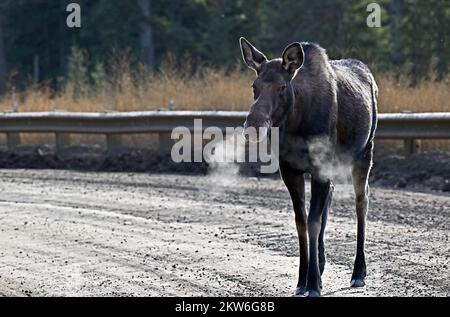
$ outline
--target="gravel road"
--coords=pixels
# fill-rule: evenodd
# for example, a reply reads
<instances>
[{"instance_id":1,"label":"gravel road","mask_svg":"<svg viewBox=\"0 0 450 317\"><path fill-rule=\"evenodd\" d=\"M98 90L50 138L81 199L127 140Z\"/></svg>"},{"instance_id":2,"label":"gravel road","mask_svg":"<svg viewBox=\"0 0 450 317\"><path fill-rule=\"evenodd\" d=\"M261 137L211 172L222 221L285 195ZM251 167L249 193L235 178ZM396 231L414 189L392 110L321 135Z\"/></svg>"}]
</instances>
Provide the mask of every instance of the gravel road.
<instances>
[{"instance_id":1,"label":"gravel road","mask_svg":"<svg viewBox=\"0 0 450 317\"><path fill-rule=\"evenodd\" d=\"M225 179L203 176L192 176L78 172L41 170L0 170L0 295L19 296L290 296L297 278L298 250L294 219L288 194L280 180L248 178ZM450 198L448 194L404 191L377 187L372 189L370 214L367 232L367 253L368 271L367 286L362 289L348 289L356 244L356 224L351 186L338 184L327 232L327 265L323 280L323 296L450 296Z\"/></svg>"}]
</instances>

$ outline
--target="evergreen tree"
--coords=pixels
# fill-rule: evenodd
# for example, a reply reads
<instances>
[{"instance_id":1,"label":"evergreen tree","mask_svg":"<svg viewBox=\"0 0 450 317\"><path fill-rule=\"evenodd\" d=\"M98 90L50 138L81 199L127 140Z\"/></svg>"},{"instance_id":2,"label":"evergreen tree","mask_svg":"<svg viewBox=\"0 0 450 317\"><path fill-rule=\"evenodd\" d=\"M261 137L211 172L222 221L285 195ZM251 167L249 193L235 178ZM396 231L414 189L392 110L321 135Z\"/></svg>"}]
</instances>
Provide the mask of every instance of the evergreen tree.
<instances>
[{"instance_id":1,"label":"evergreen tree","mask_svg":"<svg viewBox=\"0 0 450 317\"><path fill-rule=\"evenodd\" d=\"M6 92L7 84L7 78L6 59L4 47L3 27L2 26L2 14L0 11L0 95L4 94Z\"/></svg>"},{"instance_id":2,"label":"evergreen tree","mask_svg":"<svg viewBox=\"0 0 450 317\"><path fill-rule=\"evenodd\" d=\"M367 11L368 5L374 2L370 0L345 0L343 21L340 30L340 40L337 46L340 57L361 59L373 69L387 70L391 64L391 39L389 25L389 15L386 9L389 8L388 1L382 0L377 2L381 9L380 15L381 23L381 27L369 27L367 21L368 17L371 12Z\"/></svg>"},{"instance_id":3,"label":"evergreen tree","mask_svg":"<svg viewBox=\"0 0 450 317\"><path fill-rule=\"evenodd\" d=\"M3 38L0 35L0 89L4 89L7 76L6 68L20 75L19 82L23 83L33 74L34 66L39 66L40 80L56 83L58 77L67 77L69 57L74 46L86 52L87 72L92 73L101 63L105 72L114 52L127 51L145 63L152 70L173 54L185 66L185 56L190 56L195 68L197 61L211 66L224 67L234 66L239 57L238 37L245 36L272 57L279 56L283 48L291 42L300 41L317 42L326 48L331 58L358 57L377 70L402 72L406 69L414 82L428 78L433 71L439 81L448 78L449 62L450 5L448 0L380 0L382 23L381 28L369 28L365 22L369 13L366 9L371 0L317 0L313 2L305 0L140 0L121 1L101 0L77 0L82 9L82 27L71 29L66 26L66 6L72 0L1 0L0 5Z\"/></svg>"},{"instance_id":4,"label":"evergreen tree","mask_svg":"<svg viewBox=\"0 0 450 317\"><path fill-rule=\"evenodd\" d=\"M450 6L447 0L431 0L427 1L411 0L404 0L404 13L401 26L403 37L403 44L402 48L405 58L403 62L408 69L413 82L415 85L420 79L429 78L430 71L434 70L438 79L443 79L448 72L448 61L450 54L450 49L448 41L448 37L450 33Z\"/></svg>"}]
</instances>

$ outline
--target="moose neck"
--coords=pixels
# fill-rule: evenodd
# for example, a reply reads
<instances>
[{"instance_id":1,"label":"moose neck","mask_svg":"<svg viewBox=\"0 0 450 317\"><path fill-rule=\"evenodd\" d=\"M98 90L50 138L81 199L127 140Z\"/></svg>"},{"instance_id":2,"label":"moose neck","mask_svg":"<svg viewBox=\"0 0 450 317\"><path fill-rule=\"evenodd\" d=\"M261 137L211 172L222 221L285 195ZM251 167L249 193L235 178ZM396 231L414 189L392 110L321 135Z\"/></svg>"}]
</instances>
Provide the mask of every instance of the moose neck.
<instances>
[{"instance_id":1,"label":"moose neck","mask_svg":"<svg viewBox=\"0 0 450 317\"><path fill-rule=\"evenodd\" d=\"M294 86L294 83L291 83L292 87L292 98L290 101L289 107L287 109L280 118L277 125L281 130L289 133L293 133L299 129L297 128L301 125L302 113L301 100L301 96L300 92L297 87Z\"/></svg>"}]
</instances>

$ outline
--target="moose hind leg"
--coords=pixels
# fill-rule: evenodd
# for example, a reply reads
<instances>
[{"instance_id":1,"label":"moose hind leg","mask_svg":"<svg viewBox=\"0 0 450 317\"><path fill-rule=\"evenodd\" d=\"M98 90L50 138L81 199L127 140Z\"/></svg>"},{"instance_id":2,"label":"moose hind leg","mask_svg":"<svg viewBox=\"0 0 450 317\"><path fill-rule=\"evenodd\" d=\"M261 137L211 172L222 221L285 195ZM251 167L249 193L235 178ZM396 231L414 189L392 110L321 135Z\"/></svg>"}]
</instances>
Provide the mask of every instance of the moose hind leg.
<instances>
[{"instance_id":1,"label":"moose hind leg","mask_svg":"<svg viewBox=\"0 0 450 317\"><path fill-rule=\"evenodd\" d=\"M357 220L357 249L353 273L351 281L351 287L361 287L365 286L366 269L365 254L365 237L366 221L369 205L369 187L368 180L372 163L371 156L370 159L364 162L357 162L353 168L352 174L355 193L355 197Z\"/></svg>"}]
</instances>

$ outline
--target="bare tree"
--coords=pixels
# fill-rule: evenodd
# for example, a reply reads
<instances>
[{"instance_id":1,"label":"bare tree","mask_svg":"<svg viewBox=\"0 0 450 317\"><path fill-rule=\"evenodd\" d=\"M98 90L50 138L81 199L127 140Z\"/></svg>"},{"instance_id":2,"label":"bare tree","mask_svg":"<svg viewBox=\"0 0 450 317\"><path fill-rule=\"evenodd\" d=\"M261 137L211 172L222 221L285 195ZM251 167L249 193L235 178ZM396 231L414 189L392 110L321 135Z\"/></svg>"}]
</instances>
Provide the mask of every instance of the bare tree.
<instances>
[{"instance_id":1,"label":"bare tree","mask_svg":"<svg viewBox=\"0 0 450 317\"><path fill-rule=\"evenodd\" d=\"M154 70L156 62L155 59L155 51L153 33L151 23L152 9L151 0L138 0L138 4L143 16L141 24L140 43L142 54L143 60L150 70Z\"/></svg>"},{"instance_id":2,"label":"bare tree","mask_svg":"<svg viewBox=\"0 0 450 317\"><path fill-rule=\"evenodd\" d=\"M2 21L2 16L0 12L0 95L4 94L6 92L7 84L6 86L7 78L7 71L6 60L4 42L3 32Z\"/></svg>"}]
</instances>

